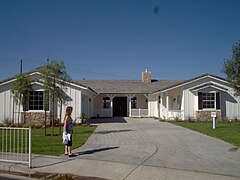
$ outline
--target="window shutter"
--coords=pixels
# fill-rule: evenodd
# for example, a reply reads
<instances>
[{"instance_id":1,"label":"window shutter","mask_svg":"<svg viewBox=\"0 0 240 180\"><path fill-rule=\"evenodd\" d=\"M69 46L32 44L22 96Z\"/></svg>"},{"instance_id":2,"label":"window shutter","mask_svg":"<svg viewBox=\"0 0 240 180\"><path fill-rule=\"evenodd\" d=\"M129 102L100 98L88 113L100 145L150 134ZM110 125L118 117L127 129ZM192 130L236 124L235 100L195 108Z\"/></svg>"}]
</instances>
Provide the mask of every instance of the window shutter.
<instances>
[{"instance_id":1,"label":"window shutter","mask_svg":"<svg viewBox=\"0 0 240 180\"><path fill-rule=\"evenodd\" d=\"M220 109L220 93L218 91L216 94L216 109Z\"/></svg>"},{"instance_id":2,"label":"window shutter","mask_svg":"<svg viewBox=\"0 0 240 180\"><path fill-rule=\"evenodd\" d=\"M29 110L28 106L29 108L29 101L28 97L24 96L23 99L24 103L23 101L23 111L28 111Z\"/></svg>"},{"instance_id":3,"label":"window shutter","mask_svg":"<svg viewBox=\"0 0 240 180\"><path fill-rule=\"evenodd\" d=\"M199 110L203 109L202 96L202 92L198 92L198 108Z\"/></svg>"},{"instance_id":4,"label":"window shutter","mask_svg":"<svg viewBox=\"0 0 240 180\"><path fill-rule=\"evenodd\" d=\"M43 91L43 103L44 109L45 111L49 111L49 100L50 102L49 97L50 99L49 95L49 91L45 91L44 93Z\"/></svg>"}]
</instances>

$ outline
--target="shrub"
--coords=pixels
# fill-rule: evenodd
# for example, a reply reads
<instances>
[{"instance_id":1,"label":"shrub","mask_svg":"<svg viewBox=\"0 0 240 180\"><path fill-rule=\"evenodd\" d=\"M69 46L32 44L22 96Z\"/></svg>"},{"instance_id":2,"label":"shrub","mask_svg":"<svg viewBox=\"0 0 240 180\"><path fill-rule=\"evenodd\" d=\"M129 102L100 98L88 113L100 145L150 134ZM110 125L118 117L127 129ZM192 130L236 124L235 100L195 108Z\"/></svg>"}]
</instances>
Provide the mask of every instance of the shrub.
<instances>
[{"instance_id":1,"label":"shrub","mask_svg":"<svg viewBox=\"0 0 240 180\"><path fill-rule=\"evenodd\" d=\"M85 113L82 112L80 117L81 121L82 124L86 124L89 125L88 118L85 117Z\"/></svg>"},{"instance_id":2,"label":"shrub","mask_svg":"<svg viewBox=\"0 0 240 180\"><path fill-rule=\"evenodd\" d=\"M226 117L225 117L221 119L223 120L221 121L225 122L228 122L230 120Z\"/></svg>"},{"instance_id":3,"label":"shrub","mask_svg":"<svg viewBox=\"0 0 240 180\"><path fill-rule=\"evenodd\" d=\"M179 117L177 116L174 118L176 122L179 121Z\"/></svg>"},{"instance_id":4,"label":"shrub","mask_svg":"<svg viewBox=\"0 0 240 180\"><path fill-rule=\"evenodd\" d=\"M29 127L34 128L40 128L44 127L44 123L43 125L42 121L37 122L35 121L30 121L28 122L27 122L23 124L22 123L22 127L27 128Z\"/></svg>"},{"instance_id":5,"label":"shrub","mask_svg":"<svg viewBox=\"0 0 240 180\"><path fill-rule=\"evenodd\" d=\"M3 122L3 126L8 127L12 125L13 123L12 124L13 120L10 118L4 118Z\"/></svg>"}]
</instances>

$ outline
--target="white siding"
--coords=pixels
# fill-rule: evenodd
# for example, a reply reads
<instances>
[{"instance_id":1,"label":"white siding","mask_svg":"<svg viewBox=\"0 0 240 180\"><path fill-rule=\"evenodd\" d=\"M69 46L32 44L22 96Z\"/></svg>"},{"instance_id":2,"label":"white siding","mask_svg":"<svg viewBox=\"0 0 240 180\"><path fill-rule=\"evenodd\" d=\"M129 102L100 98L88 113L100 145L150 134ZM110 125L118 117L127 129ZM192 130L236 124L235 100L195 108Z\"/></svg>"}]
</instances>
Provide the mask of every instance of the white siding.
<instances>
[{"instance_id":1,"label":"white siding","mask_svg":"<svg viewBox=\"0 0 240 180\"><path fill-rule=\"evenodd\" d=\"M1 99L0 108L0 122L1 122L5 119L3 118L8 118L12 119L13 113L13 106L12 108L13 104L13 101L11 95L11 91L9 90L7 91L1 92L0 95L0 101Z\"/></svg>"},{"instance_id":2,"label":"white siding","mask_svg":"<svg viewBox=\"0 0 240 180\"><path fill-rule=\"evenodd\" d=\"M188 119L189 115L189 106L188 101L189 103L189 97L188 90L184 90L183 92L184 96L184 119Z\"/></svg>"},{"instance_id":3,"label":"white siding","mask_svg":"<svg viewBox=\"0 0 240 180\"><path fill-rule=\"evenodd\" d=\"M82 111L85 115L85 117L89 117L89 111L88 113L89 109L89 98L87 96L83 95L82 96L82 101L81 105L82 107Z\"/></svg>"},{"instance_id":4,"label":"white siding","mask_svg":"<svg viewBox=\"0 0 240 180\"><path fill-rule=\"evenodd\" d=\"M81 110L81 91L75 89L71 87L68 87L66 91L65 90L66 94L71 98L68 98L63 106L62 117L62 121L63 123L63 118L65 114L66 107L68 106L72 106L73 108L72 119L77 119L75 118L80 117L82 111Z\"/></svg>"},{"instance_id":5,"label":"white siding","mask_svg":"<svg viewBox=\"0 0 240 180\"><path fill-rule=\"evenodd\" d=\"M204 88L199 91L204 92L220 92L220 106L223 118L227 117L229 119L236 119L236 118L240 119L240 103L239 99L240 97L234 97L233 93L233 89L225 82L214 78L206 77L194 82L184 86L184 96L185 101L184 108L185 117L192 117L196 118L196 113L195 113L198 109L198 98L197 91L189 91L189 89L203 85L204 83L208 83L210 82L215 84L217 88L213 87ZM227 90L226 92L218 88L217 86L221 87Z\"/></svg>"},{"instance_id":6,"label":"white siding","mask_svg":"<svg viewBox=\"0 0 240 180\"><path fill-rule=\"evenodd\" d=\"M12 84L13 83L8 83L10 84L4 84L4 85L0 87L0 119L0 123L2 123L5 118L8 118L12 120L14 119L15 122L17 122L17 118L18 106L17 107L13 100L13 96L11 92ZM13 102L14 104L14 113L13 110ZM21 119L21 117L18 118Z\"/></svg>"},{"instance_id":7,"label":"white siding","mask_svg":"<svg viewBox=\"0 0 240 180\"><path fill-rule=\"evenodd\" d=\"M225 99L226 105L226 117L229 119L234 119L232 120L236 119L240 120L240 97L236 97L232 96L231 99L229 95L228 94L226 98L226 93L225 96L223 98Z\"/></svg>"},{"instance_id":8,"label":"white siding","mask_svg":"<svg viewBox=\"0 0 240 180\"><path fill-rule=\"evenodd\" d=\"M148 103L147 98L143 95L138 95L134 96L137 97L137 108L147 109L148 107Z\"/></svg>"},{"instance_id":9,"label":"white siding","mask_svg":"<svg viewBox=\"0 0 240 180\"><path fill-rule=\"evenodd\" d=\"M195 119L196 117L196 112L198 108L198 97L196 93L196 92L189 91L189 89L186 89L183 91L184 95L184 110L183 108L184 114L184 119L188 120L189 118L191 119Z\"/></svg>"},{"instance_id":10,"label":"white siding","mask_svg":"<svg viewBox=\"0 0 240 180\"><path fill-rule=\"evenodd\" d=\"M149 95L148 103L149 105L148 104L149 116L152 117L156 117L160 116L158 114L159 109L158 111L158 95Z\"/></svg>"},{"instance_id":11,"label":"white siding","mask_svg":"<svg viewBox=\"0 0 240 180\"><path fill-rule=\"evenodd\" d=\"M196 111L198 111L198 93L197 92L193 92L194 96L194 118L197 118L197 114Z\"/></svg>"},{"instance_id":12,"label":"white siding","mask_svg":"<svg viewBox=\"0 0 240 180\"><path fill-rule=\"evenodd\" d=\"M63 122L63 118L65 114L65 110L68 105L72 106L73 108L72 118L75 119L76 117L80 117L81 113L81 112L85 112L86 116L90 115L91 110L92 106L89 105L89 103L88 99L94 97L95 93L86 88L73 84L69 84L65 91L65 101L62 107L61 121ZM4 119L5 118L13 118L13 99L11 93L12 85L12 81L8 82L2 83L0 87L0 121L1 123ZM33 85L33 90L38 91L42 91L44 90L42 86L39 82L34 82ZM61 108L60 104L58 104L56 99L56 106L54 107L55 115L59 115L57 116L60 117L60 108ZM15 105L14 110L15 114L14 115L15 123L17 119L18 106ZM36 81L39 79L39 75L35 73L35 74L31 75L30 79L35 79ZM22 107L20 107L20 111L22 111ZM83 107L82 105L83 102ZM50 109L51 111L51 106Z\"/></svg>"},{"instance_id":13,"label":"white siding","mask_svg":"<svg viewBox=\"0 0 240 180\"><path fill-rule=\"evenodd\" d=\"M111 108L103 108L103 97L109 97L106 95L98 95L94 98L93 105L93 110L94 108L93 115L95 117L111 117Z\"/></svg>"}]
</instances>

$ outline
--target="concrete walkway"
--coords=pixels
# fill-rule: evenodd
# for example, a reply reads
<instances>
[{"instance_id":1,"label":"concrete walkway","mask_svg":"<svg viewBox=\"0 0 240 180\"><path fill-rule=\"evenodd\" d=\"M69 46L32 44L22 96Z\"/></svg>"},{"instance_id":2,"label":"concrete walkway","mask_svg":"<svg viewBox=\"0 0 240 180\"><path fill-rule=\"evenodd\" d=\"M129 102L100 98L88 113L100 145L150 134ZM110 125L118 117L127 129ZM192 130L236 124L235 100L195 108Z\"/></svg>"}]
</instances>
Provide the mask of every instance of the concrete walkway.
<instances>
[{"instance_id":1,"label":"concrete walkway","mask_svg":"<svg viewBox=\"0 0 240 180\"><path fill-rule=\"evenodd\" d=\"M26 166L18 164L0 163L0 169L15 171L29 171L30 174L34 171L40 172L61 173L67 173L82 176L88 176L109 179L125 179L129 180L146 179L165 179L169 180L182 179L193 179L200 180L216 179L221 180L240 179L240 151L232 145L211 137L165 122L160 122L156 120L147 118L126 118L124 119L115 119L115 122L107 123L109 119L99 125L93 134L83 146L72 151L78 155L72 158L64 157L64 155L59 157L49 156L35 155L33 161L33 169L28 170Z\"/></svg>"}]
</instances>

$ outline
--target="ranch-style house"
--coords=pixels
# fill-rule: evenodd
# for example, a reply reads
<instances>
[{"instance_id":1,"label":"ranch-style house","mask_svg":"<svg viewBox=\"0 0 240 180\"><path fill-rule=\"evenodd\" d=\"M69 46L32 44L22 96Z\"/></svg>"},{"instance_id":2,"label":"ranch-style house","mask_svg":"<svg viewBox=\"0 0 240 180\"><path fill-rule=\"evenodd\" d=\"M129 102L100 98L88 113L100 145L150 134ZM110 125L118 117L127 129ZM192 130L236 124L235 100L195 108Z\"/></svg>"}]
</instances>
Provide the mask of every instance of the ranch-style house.
<instances>
[{"instance_id":1,"label":"ranch-style house","mask_svg":"<svg viewBox=\"0 0 240 180\"><path fill-rule=\"evenodd\" d=\"M83 112L87 118L98 117L114 117L118 116L127 117L153 117L168 120L201 120L203 121L211 119L211 112L216 112L218 120L225 119L231 119L240 120L240 97L234 96L234 90L228 81L222 78L210 74L206 74L187 80L158 80L152 79L151 72L145 70L142 74L142 80L73 80L69 83L64 91L65 96L64 103L61 107L57 101L52 105L55 108L47 107L47 118L51 115L58 117L64 117L65 109L68 105L72 106L74 110L72 115L73 119L79 118ZM33 89L28 99L25 116L26 120L37 121L43 121L45 116L43 97L44 90L39 69L35 69L28 73ZM15 104L11 91L13 83L16 79L13 77L0 82L0 123L7 118L14 120L15 123L23 120L23 107ZM54 114L50 111L54 108Z\"/></svg>"}]
</instances>

